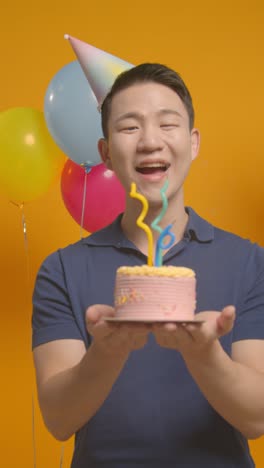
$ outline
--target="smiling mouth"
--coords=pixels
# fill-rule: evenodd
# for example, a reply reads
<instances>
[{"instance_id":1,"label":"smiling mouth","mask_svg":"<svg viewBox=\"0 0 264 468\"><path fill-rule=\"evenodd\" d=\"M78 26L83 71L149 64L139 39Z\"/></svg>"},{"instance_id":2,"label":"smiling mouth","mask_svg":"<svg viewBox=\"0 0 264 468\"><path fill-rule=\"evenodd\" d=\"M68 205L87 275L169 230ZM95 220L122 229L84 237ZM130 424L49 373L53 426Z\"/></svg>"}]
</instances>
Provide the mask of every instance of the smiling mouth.
<instances>
[{"instance_id":1,"label":"smiling mouth","mask_svg":"<svg viewBox=\"0 0 264 468\"><path fill-rule=\"evenodd\" d=\"M166 172L168 169L170 165L165 163L148 163L150 164L145 164L141 166L137 166L136 169L136 171L142 174L153 174L161 172Z\"/></svg>"}]
</instances>

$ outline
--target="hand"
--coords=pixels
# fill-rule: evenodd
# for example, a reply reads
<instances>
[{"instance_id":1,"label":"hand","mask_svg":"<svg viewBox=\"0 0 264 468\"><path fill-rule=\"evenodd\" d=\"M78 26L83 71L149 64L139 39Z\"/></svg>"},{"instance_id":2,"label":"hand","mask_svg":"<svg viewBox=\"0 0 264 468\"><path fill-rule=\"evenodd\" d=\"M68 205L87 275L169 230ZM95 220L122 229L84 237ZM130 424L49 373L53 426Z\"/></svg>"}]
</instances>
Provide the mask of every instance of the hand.
<instances>
[{"instance_id":1,"label":"hand","mask_svg":"<svg viewBox=\"0 0 264 468\"><path fill-rule=\"evenodd\" d=\"M104 320L104 317L111 317L115 316L115 309L107 305L102 305L96 304L88 308L86 312L86 326L88 331L93 337L93 342L96 348L107 355L112 355L127 356L131 351L142 348L146 344L149 331L150 331L150 327L145 324L128 324L115 322L115 323L108 322Z\"/></svg>"},{"instance_id":2,"label":"hand","mask_svg":"<svg viewBox=\"0 0 264 468\"><path fill-rule=\"evenodd\" d=\"M205 322L198 325L189 324L181 325L172 323L162 324L155 324L152 329L156 339L156 341L160 346L178 350L184 355L202 356L201 354L208 352L209 348L215 340L228 333L232 330L235 318L235 310L234 306L226 306L221 312L213 311L207 311L201 312L195 315L195 321L203 320Z\"/></svg>"}]
</instances>

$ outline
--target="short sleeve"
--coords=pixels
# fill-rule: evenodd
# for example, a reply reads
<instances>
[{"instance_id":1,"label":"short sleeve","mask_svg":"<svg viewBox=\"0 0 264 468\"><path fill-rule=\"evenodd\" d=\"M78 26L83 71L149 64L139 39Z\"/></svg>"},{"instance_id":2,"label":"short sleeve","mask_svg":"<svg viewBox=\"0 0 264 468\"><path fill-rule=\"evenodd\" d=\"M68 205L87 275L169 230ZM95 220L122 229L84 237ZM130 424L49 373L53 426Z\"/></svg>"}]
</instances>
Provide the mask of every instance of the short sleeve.
<instances>
[{"instance_id":1,"label":"short sleeve","mask_svg":"<svg viewBox=\"0 0 264 468\"><path fill-rule=\"evenodd\" d=\"M84 340L77 322L75 319L72 306L67 289L62 263L60 257L59 251L51 255L44 261L39 270L37 276L33 293L33 305L32 326L33 330L32 343L33 348L39 345L50 341L62 339L77 339Z\"/></svg>"},{"instance_id":2,"label":"short sleeve","mask_svg":"<svg viewBox=\"0 0 264 468\"><path fill-rule=\"evenodd\" d=\"M242 286L241 299L237 308L237 316L233 333L233 341L236 341L252 339L264 339L264 249L256 244L251 244L251 248L247 260L243 277L243 282Z\"/></svg>"}]
</instances>

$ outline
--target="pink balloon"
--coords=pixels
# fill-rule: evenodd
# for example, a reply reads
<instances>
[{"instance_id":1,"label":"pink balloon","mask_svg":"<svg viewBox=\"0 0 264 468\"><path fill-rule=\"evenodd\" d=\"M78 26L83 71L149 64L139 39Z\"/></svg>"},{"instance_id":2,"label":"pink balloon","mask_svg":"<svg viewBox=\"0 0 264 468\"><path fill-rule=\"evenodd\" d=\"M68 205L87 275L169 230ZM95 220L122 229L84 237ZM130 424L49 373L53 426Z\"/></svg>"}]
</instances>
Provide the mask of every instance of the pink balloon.
<instances>
[{"instance_id":1,"label":"pink balloon","mask_svg":"<svg viewBox=\"0 0 264 468\"><path fill-rule=\"evenodd\" d=\"M89 173L85 175L85 169L81 166L69 159L66 163L63 169L61 179L61 190L64 203L67 209L76 222L81 225L82 208L85 183L86 176L86 187L85 206L83 224L83 228L90 232L96 231L104 227L113 221L120 213L124 211L125 205L125 193L124 189L114 173L106 168L104 164L100 164L91 168Z\"/></svg>"}]
</instances>

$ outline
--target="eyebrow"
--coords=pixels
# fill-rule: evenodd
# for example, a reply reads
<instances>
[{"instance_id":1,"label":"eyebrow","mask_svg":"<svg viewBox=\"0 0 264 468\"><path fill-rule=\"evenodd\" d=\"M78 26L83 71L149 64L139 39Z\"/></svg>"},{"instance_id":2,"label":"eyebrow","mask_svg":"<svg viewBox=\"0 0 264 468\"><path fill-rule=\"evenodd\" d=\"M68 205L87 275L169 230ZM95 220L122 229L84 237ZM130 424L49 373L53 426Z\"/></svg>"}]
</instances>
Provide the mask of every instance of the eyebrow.
<instances>
[{"instance_id":1,"label":"eyebrow","mask_svg":"<svg viewBox=\"0 0 264 468\"><path fill-rule=\"evenodd\" d=\"M127 119L132 118L140 120L142 119L142 115L140 113L136 112L128 112L124 114L123 114L115 120L115 123L117 123L123 120ZM157 112L158 115L168 115L170 114L175 115L179 117L182 117L182 114L179 112L173 109L162 109Z\"/></svg>"},{"instance_id":2,"label":"eyebrow","mask_svg":"<svg viewBox=\"0 0 264 468\"><path fill-rule=\"evenodd\" d=\"M170 114L175 115L181 117L182 117L182 114L180 112L173 109L161 109L158 113L161 115L165 115Z\"/></svg>"}]
</instances>

